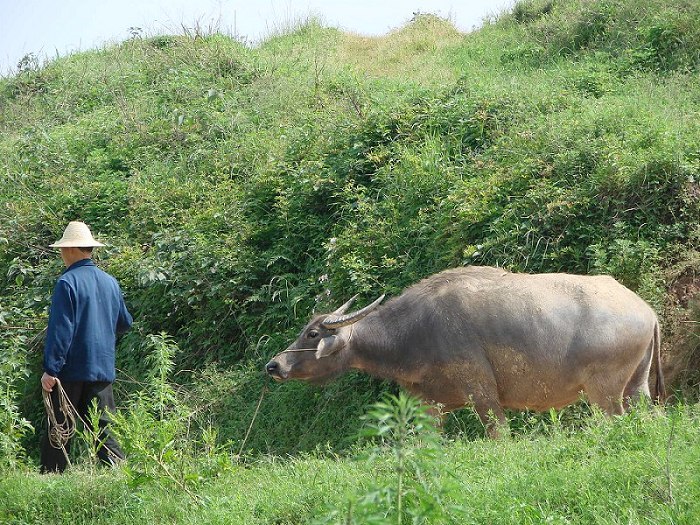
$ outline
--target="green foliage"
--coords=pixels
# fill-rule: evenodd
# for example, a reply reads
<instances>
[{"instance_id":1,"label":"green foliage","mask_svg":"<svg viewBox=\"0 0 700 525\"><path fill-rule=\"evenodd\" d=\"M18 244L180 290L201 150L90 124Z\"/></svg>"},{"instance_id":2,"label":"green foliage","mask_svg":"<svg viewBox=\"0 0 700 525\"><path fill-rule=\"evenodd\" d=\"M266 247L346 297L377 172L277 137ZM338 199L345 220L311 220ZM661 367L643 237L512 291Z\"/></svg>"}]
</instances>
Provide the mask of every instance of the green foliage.
<instances>
[{"instance_id":1,"label":"green foliage","mask_svg":"<svg viewBox=\"0 0 700 525\"><path fill-rule=\"evenodd\" d=\"M225 447L219 443L217 432L207 422L207 418L188 399L184 392L179 394L171 383L175 355L179 350L172 338L165 333L148 335L145 341L148 370L146 376L147 380L143 388L133 395L129 403L129 410L120 412L113 416L112 428L128 459L123 468L130 486L135 488L147 482L173 486L187 493L198 503L200 499L191 490L210 475L219 475L230 467L231 463Z\"/></svg>"},{"instance_id":2,"label":"green foliage","mask_svg":"<svg viewBox=\"0 0 700 525\"><path fill-rule=\"evenodd\" d=\"M662 309L664 288L658 263L660 257L657 249L648 242L641 240L634 242L627 239L614 239L607 248L595 243L589 247L593 252L593 271L597 273L615 276L622 284L636 291L659 311ZM624 228L624 226L617 224L616 229Z\"/></svg>"},{"instance_id":3,"label":"green foliage","mask_svg":"<svg viewBox=\"0 0 700 525\"><path fill-rule=\"evenodd\" d=\"M525 0L517 3L513 8L512 15L517 22L522 23L529 23L545 16L551 13L555 3L554 0Z\"/></svg>"},{"instance_id":4,"label":"green foliage","mask_svg":"<svg viewBox=\"0 0 700 525\"><path fill-rule=\"evenodd\" d=\"M99 431L100 427L99 423L101 414L97 404L97 400L93 399L91 406L88 409L87 418L83 421L83 425L76 429L75 437L71 448L75 448L74 446L76 442L85 446L86 452L86 462L92 466L97 466L99 462L98 452L105 442L106 437L100 435Z\"/></svg>"},{"instance_id":5,"label":"green foliage","mask_svg":"<svg viewBox=\"0 0 700 525\"><path fill-rule=\"evenodd\" d=\"M607 418L595 413L578 431L525 434L502 440L444 441L435 448L424 434L407 435L422 418L412 408L403 412L408 418L399 415L396 402L378 410L375 428L393 427L395 431L383 433L404 440L373 444L348 456L308 454L291 458L263 457L225 471L195 486L201 505L183 490L174 490L171 479L160 471L161 482L135 485L121 470L97 471L75 469L62 476L46 476L13 470L0 477L0 520L4 523L65 523L126 524L138 522L199 524L204 523L290 524L303 523L353 523L362 515L379 523L397 523L397 466L404 464L403 523L456 523L569 523L573 524L662 523L696 523L700 515L700 484L697 474L700 415L696 406L678 404L663 412L643 406L622 417ZM374 497L376 488L393 487L388 498ZM430 487L430 493L414 499L424 485ZM394 426L400 419L410 424L403 429ZM429 506L439 500L441 508ZM399 462L398 449L405 459Z\"/></svg>"},{"instance_id":6,"label":"green foliage","mask_svg":"<svg viewBox=\"0 0 700 525\"><path fill-rule=\"evenodd\" d=\"M134 460L128 483L172 473L167 482L193 490L197 484L180 472L208 478L206 465L219 462L219 447L232 447L247 460L258 455L351 450L366 407L394 386L354 373L321 388L300 383L266 385L263 364L288 344L314 311L330 311L357 292L368 300L386 292L393 296L419 279L448 267L483 263L528 272L610 273L642 296L658 310L666 333L679 330L666 276L669 268L694 265L691 254L700 250L700 126L697 119L700 4L683 1L527 1L465 37L437 17L425 16L383 38L361 40L308 19L252 48L216 33L132 39L119 45L62 58L41 66L29 56L16 75L0 82L0 329L13 335L2 339L2 459L14 464L32 437L27 422L39 429L43 421L38 384L43 327L52 286L62 268L58 258L44 247L59 237L68 220L83 219L108 246L97 252L98 263L118 279L137 324L118 344L120 424ZM447 436L481 437L484 429L466 409L446 421ZM547 417L522 414L515 433L551 423ZM665 362L673 363L675 349L664 347ZM191 456L201 458L202 470L191 466ZM577 421L576 411L555 415Z\"/></svg>"},{"instance_id":7,"label":"green foliage","mask_svg":"<svg viewBox=\"0 0 700 525\"><path fill-rule=\"evenodd\" d=\"M21 440L25 435L33 430L32 426L19 410L20 393L17 386L29 374L26 361L21 355L19 349L26 344L26 336L20 335L6 335L0 339L0 472L15 466L24 459L25 453L21 446ZM0 324L5 324L3 315L5 312L0 311Z\"/></svg>"},{"instance_id":8,"label":"green foliage","mask_svg":"<svg viewBox=\"0 0 700 525\"><path fill-rule=\"evenodd\" d=\"M371 451L367 460L373 469L388 469L394 478L393 483L384 482L347 504L347 510L337 510L324 519L321 523L371 524L436 523L458 522L458 508L444 500L446 491L435 482L438 477L437 458L441 452L441 441L437 432L434 418L427 413L427 408L418 400L402 393L397 396L388 395L381 401L374 404L364 418L366 423L362 433L363 438L375 438L378 443Z\"/></svg>"},{"instance_id":9,"label":"green foliage","mask_svg":"<svg viewBox=\"0 0 700 525\"><path fill-rule=\"evenodd\" d=\"M524 25L527 38L518 45L519 49L539 47L540 60L530 65L538 65L546 61L557 61L563 57L579 59L592 51L600 51L614 57L613 63L622 71L639 70L662 72L681 70L695 70L700 64L700 33L696 22L700 13L697 4L684 2L670 3L658 0L643 2L629 2L621 0L601 0L594 2L566 2L526 0L517 3L507 20L511 17L518 24ZM525 53L523 62L529 62Z\"/></svg>"}]
</instances>

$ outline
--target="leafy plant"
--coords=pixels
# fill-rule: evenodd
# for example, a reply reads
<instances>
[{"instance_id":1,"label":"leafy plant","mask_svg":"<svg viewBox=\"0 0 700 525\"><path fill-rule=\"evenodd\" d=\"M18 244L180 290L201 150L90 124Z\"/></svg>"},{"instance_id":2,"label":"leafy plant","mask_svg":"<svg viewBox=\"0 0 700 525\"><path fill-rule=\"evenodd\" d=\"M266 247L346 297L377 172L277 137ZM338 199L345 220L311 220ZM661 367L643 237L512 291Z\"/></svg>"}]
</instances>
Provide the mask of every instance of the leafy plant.
<instances>
[{"instance_id":1,"label":"leafy plant","mask_svg":"<svg viewBox=\"0 0 700 525\"><path fill-rule=\"evenodd\" d=\"M152 38L138 35L121 44L39 63L29 57L17 75L0 80L0 316L24 339L4 340L13 371L7 372L8 421L24 436L11 454L36 456L36 447L21 418L40 429L44 418L37 387L41 356L41 337L52 287L62 269L60 259L46 248L72 219L84 219L108 246L95 252L98 264L117 278L138 324L118 344L118 397L143 409L133 422L160 451L172 438L181 464L189 452L205 456L204 429L216 429L219 446L244 440L264 385L263 364L288 344L313 312L330 311L358 292L368 300L386 292L393 296L423 277L449 267L479 263L528 272L612 273L655 306L664 329L664 363L671 363L677 351L669 334L683 332L687 312L674 313L665 275L699 249L700 126L697 120L700 3L683 1L528 0L465 37L447 21L421 14L411 23L383 37L364 39L307 20L254 46L206 30ZM365 406L394 387L357 374L320 388L297 383L274 385L267 393L245 446L246 459L260 454L340 453L352 448ZM466 410L446 422L447 435L481 436ZM160 346L168 348L170 364L152 362ZM185 453L184 435L198 446ZM546 416L531 425L550 425Z\"/></svg>"},{"instance_id":2,"label":"leafy plant","mask_svg":"<svg viewBox=\"0 0 700 525\"><path fill-rule=\"evenodd\" d=\"M662 283L658 264L659 254L656 248L648 242L643 240L633 241L617 238L605 246L598 244L590 245L592 257L592 269L596 273L613 275L623 284L638 293L655 307L658 312L662 310L664 289ZM617 229L624 228L619 223Z\"/></svg>"},{"instance_id":3,"label":"leafy plant","mask_svg":"<svg viewBox=\"0 0 700 525\"><path fill-rule=\"evenodd\" d=\"M19 408L20 394L18 384L29 376L29 372L26 360L22 358L20 350L27 342L26 336L21 334L10 336L6 335L0 339L0 470L16 467L25 460L25 453L22 446L22 438L34 430L31 424L22 414ZM5 324L2 319L0 314L0 324Z\"/></svg>"},{"instance_id":4,"label":"leafy plant","mask_svg":"<svg viewBox=\"0 0 700 525\"><path fill-rule=\"evenodd\" d=\"M170 381L174 363L173 358L178 349L171 337L164 333L147 335L145 345L149 351L147 360L151 367L146 386L132 397L129 409L113 415L113 430L128 457L123 467L133 487L148 482L152 482L166 486L173 485L187 493L196 503L201 500L192 490L209 475L218 475L231 464L225 448L218 444L217 433L209 426L200 426L197 411L187 402L184 393L178 394Z\"/></svg>"},{"instance_id":5,"label":"leafy plant","mask_svg":"<svg viewBox=\"0 0 700 525\"><path fill-rule=\"evenodd\" d=\"M349 502L346 509L335 511L325 518L322 523L392 524L449 522L458 523L459 508L443 500L444 490L435 480L438 470L439 457L442 453L441 440L437 431L435 417L428 413L427 407L418 400L402 392L398 396L389 394L371 407L364 418L365 426L361 435L375 444L364 458L375 470L388 470L388 477L384 483L370 488L368 492Z\"/></svg>"}]
</instances>

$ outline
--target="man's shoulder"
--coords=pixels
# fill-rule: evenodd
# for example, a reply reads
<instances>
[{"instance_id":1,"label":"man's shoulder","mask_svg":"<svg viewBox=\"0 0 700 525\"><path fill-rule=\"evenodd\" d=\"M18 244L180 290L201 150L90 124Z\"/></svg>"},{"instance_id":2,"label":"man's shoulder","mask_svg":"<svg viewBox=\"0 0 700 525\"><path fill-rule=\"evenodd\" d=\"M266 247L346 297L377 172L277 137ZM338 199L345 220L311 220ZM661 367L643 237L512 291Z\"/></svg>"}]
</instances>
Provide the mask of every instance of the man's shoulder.
<instances>
[{"instance_id":1,"label":"man's shoulder","mask_svg":"<svg viewBox=\"0 0 700 525\"><path fill-rule=\"evenodd\" d=\"M83 280L90 278L94 279L95 277L100 280L116 284L117 282L115 278L108 273L93 264L89 264L71 270L61 275L59 281L65 281L66 283L74 285Z\"/></svg>"}]
</instances>

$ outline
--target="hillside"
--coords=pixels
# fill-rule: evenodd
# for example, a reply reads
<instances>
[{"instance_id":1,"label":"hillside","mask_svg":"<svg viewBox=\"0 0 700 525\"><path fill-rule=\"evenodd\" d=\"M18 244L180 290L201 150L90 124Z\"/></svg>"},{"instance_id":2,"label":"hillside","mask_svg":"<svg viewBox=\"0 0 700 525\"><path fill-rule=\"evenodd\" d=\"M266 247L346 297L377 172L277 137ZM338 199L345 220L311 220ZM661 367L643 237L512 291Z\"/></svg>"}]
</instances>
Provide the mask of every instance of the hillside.
<instances>
[{"instance_id":1,"label":"hillside","mask_svg":"<svg viewBox=\"0 0 700 525\"><path fill-rule=\"evenodd\" d=\"M700 283L700 3L688 1L527 1L470 35L461 34L448 22L427 14L381 39L347 35L313 21L252 48L218 34L135 38L117 46L72 55L0 80L0 379L3 389L0 422L7 431L0 446L4 464L35 455L37 437L24 426L25 419L38 429L44 424L38 386L42 338L52 286L62 266L47 245L59 237L68 220L83 219L108 246L98 252L99 264L119 279L137 324L119 343L118 404L132 409L143 393L167 392L173 408L188 414L198 433L214 427L217 442L252 455L350 449L368 404L395 387L355 374L322 388L296 383L269 385L260 405L264 362L292 341L313 310L331 310L358 292L363 305L383 293L395 295L412 282L445 268L469 264L498 265L519 272L609 273L645 298L658 311L663 325L665 370L679 397L696 395L700 354L698 290ZM447 433L481 436L483 431L470 412L451 417ZM172 431L190 437L190 425Z\"/></svg>"}]
</instances>

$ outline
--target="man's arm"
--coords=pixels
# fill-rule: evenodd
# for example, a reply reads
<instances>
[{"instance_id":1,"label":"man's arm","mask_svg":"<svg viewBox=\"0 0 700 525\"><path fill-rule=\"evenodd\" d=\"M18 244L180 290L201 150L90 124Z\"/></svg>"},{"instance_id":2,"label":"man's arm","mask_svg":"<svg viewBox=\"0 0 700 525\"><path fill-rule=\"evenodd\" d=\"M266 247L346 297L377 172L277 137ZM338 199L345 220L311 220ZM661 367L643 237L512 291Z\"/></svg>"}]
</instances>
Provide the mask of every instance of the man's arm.
<instances>
[{"instance_id":1,"label":"man's arm","mask_svg":"<svg viewBox=\"0 0 700 525\"><path fill-rule=\"evenodd\" d=\"M133 318L127 309L122 295L120 290L120 295L121 301L119 313L117 323L116 331L118 335L128 331L131 326L133 322Z\"/></svg>"},{"instance_id":2,"label":"man's arm","mask_svg":"<svg viewBox=\"0 0 700 525\"><path fill-rule=\"evenodd\" d=\"M50 309L43 364L45 375L54 378L59 374L64 365L73 339L75 324L75 296L73 290L65 281L59 280L55 286ZM42 378L42 384L45 388L44 378Z\"/></svg>"}]
</instances>

